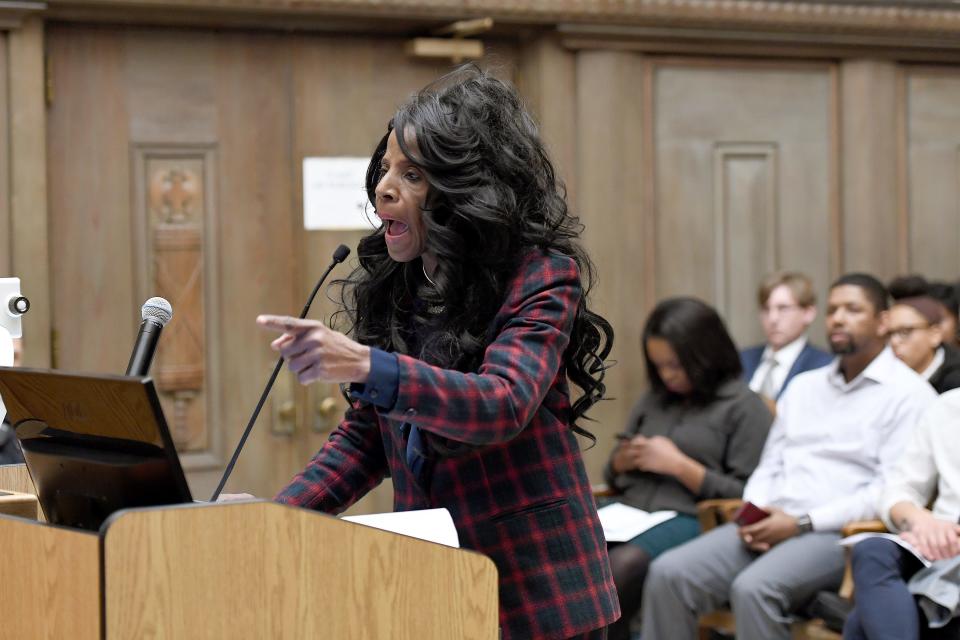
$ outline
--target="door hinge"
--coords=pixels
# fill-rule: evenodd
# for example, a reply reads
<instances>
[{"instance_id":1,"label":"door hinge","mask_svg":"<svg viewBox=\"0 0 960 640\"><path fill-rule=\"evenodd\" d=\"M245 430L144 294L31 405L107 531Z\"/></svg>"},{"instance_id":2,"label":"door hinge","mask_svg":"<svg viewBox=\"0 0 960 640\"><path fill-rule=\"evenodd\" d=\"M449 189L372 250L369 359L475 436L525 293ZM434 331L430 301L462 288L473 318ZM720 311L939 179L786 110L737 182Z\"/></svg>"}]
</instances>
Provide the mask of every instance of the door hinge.
<instances>
[{"instance_id":1,"label":"door hinge","mask_svg":"<svg viewBox=\"0 0 960 640\"><path fill-rule=\"evenodd\" d=\"M59 362L59 332L55 329L51 329L50 335L51 353L50 357L51 359L50 366L53 370L59 368L58 364Z\"/></svg>"},{"instance_id":2,"label":"door hinge","mask_svg":"<svg viewBox=\"0 0 960 640\"><path fill-rule=\"evenodd\" d=\"M47 53L44 57L44 89L45 103L47 107L52 106L54 98L53 66L51 57Z\"/></svg>"}]
</instances>

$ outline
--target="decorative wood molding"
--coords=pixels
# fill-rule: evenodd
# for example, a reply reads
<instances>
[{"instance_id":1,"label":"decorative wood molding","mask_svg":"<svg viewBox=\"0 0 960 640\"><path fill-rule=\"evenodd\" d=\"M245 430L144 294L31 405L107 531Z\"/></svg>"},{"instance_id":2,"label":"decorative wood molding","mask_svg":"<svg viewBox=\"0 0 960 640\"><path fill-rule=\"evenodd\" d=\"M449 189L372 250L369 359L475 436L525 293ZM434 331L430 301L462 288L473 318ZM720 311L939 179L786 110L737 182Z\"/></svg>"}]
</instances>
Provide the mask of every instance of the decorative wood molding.
<instances>
[{"instance_id":1,"label":"decorative wood molding","mask_svg":"<svg viewBox=\"0 0 960 640\"><path fill-rule=\"evenodd\" d=\"M714 240L715 248L715 293L718 308L728 315L732 313L732 301L727 283L734 281L737 270L731 267L731 256L738 254L733 245L729 230L735 227L731 220L735 215L743 220L752 219L757 253L761 253L764 273L773 271L779 263L777 240L779 210L778 203L778 179L779 151L777 145L771 142L745 143L718 142L714 144L713 155Z\"/></svg>"},{"instance_id":2,"label":"decorative wood molding","mask_svg":"<svg viewBox=\"0 0 960 640\"><path fill-rule=\"evenodd\" d=\"M217 424L216 376L209 373L217 361L216 341L206 337L217 325L217 303L212 293L216 285L212 276L216 263L216 153L212 145L186 145L138 144L133 147L134 205L134 244L141 259L137 265L137 291L141 300L158 294L168 299L174 309L174 317L166 328L151 373L155 379L173 439L183 456L184 466L192 469L213 466L219 461L219 431L210 427Z\"/></svg>"},{"instance_id":3,"label":"decorative wood molding","mask_svg":"<svg viewBox=\"0 0 960 640\"><path fill-rule=\"evenodd\" d=\"M62 0L48 0L49 12L54 16L97 14L130 19L137 11L171 16L188 13L203 15L255 14L270 17L295 16L299 19L345 17L378 19L411 23L489 16L502 25L533 25L554 26L562 23L625 26L661 26L677 28L737 29L756 32L811 32L827 34L865 33L894 35L900 38L931 35L949 35L960 38L960 10L947 3L916 6L908 2L899 4L868 2L818 2L771 0L553 0L549 2L511 0ZM302 28L309 28L309 22L302 22Z\"/></svg>"},{"instance_id":4,"label":"decorative wood molding","mask_svg":"<svg viewBox=\"0 0 960 640\"><path fill-rule=\"evenodd\" d=\"M45 11L47 8L47 2L19 1L0 1L0 30L13 30L20 29L25 18L29 15Z\"/></svg>"}]
</instances>

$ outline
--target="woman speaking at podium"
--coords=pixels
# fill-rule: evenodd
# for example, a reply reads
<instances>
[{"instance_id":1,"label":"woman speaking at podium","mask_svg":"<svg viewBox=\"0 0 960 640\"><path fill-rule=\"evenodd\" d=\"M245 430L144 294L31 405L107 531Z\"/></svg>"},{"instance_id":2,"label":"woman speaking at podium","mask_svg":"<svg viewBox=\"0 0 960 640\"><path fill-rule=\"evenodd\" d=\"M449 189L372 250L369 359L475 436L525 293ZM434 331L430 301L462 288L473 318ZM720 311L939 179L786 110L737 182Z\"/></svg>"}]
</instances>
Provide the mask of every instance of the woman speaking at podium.
<instances>
[{"instance_id":1,"label":"woman speaking at podium","mask_svg":"<svg viewBox=\"0 0 960 640\"><path fill-rule=\"evenodd\" d=\"M580 223L568 213L564 192L532 121L512 87L469 65L449 74L414 96L396 112L372 157L365 185L382 225L358 244L359 267L342 283L342 309L349 321L349 337L315 321L273 316L258 317L259 325L283 333L273 343L303 384L319 381L350 384L351 406L323 448L277 497L278 501L337 514L348 507L389 475L394 483L396 511L444 507L451 512L463 546L491 556L499 571L500 624L506 639L601 638L620 613L605 546L576 433L594 439L575 422L603 395L604 362L613 337L609 323L587 307L592 265L579 243ZM580 388L579 399L572 404L568 380Z\"/></svg>"}]
</instances>

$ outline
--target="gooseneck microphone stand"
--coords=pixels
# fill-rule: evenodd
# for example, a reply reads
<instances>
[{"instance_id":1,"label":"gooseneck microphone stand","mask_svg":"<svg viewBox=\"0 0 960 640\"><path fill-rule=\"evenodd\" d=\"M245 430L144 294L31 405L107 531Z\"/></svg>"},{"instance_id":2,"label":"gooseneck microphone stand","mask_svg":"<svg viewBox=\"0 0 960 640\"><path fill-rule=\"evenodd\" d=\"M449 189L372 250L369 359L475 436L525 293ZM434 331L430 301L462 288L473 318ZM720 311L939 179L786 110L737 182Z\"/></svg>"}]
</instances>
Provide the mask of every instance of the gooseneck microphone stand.
<instances>
[{"instance_id":1,"label":"gooseneck microphone stand","mask_svg":"<svg viewBox=\"0 0 960 640\"><path fill-rule=\"evenodd\" d=\"M282 355L278 360L243 433L230 461L226 468L218 486L209 501L216 502L231 474L234 467L258 417L283 364ZM304 319L309 311L313 301L324 281L335 266L344 261L351 251L347 246L341 244L335 251L331 262L317 283L304 306L299 318Z\"/></svg>"}]
</instances>

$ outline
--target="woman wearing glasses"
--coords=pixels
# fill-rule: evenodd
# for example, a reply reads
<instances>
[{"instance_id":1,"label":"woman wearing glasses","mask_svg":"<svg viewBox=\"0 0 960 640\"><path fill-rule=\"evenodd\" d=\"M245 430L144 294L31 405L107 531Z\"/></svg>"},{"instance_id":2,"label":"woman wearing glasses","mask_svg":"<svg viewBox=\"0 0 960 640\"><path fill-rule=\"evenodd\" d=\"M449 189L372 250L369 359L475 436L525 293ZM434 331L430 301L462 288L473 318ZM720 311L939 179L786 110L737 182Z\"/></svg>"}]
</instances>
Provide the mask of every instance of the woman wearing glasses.
<instances>
[{"instance_id":1,"label":"woman wearing glasses","mask_svg":"<svg viewBox=\"0 0 960 640\"><path fill-rule=\"evenodd\" d=\"M942 307L939 302L928 296L916 296L897 300L889 310L888 321L888 334L890 345L895 355L930 383L939 394L960 386L960 352L943 344L943 335L941 325L943 317Z\"/></svg>"}]
</instances>

